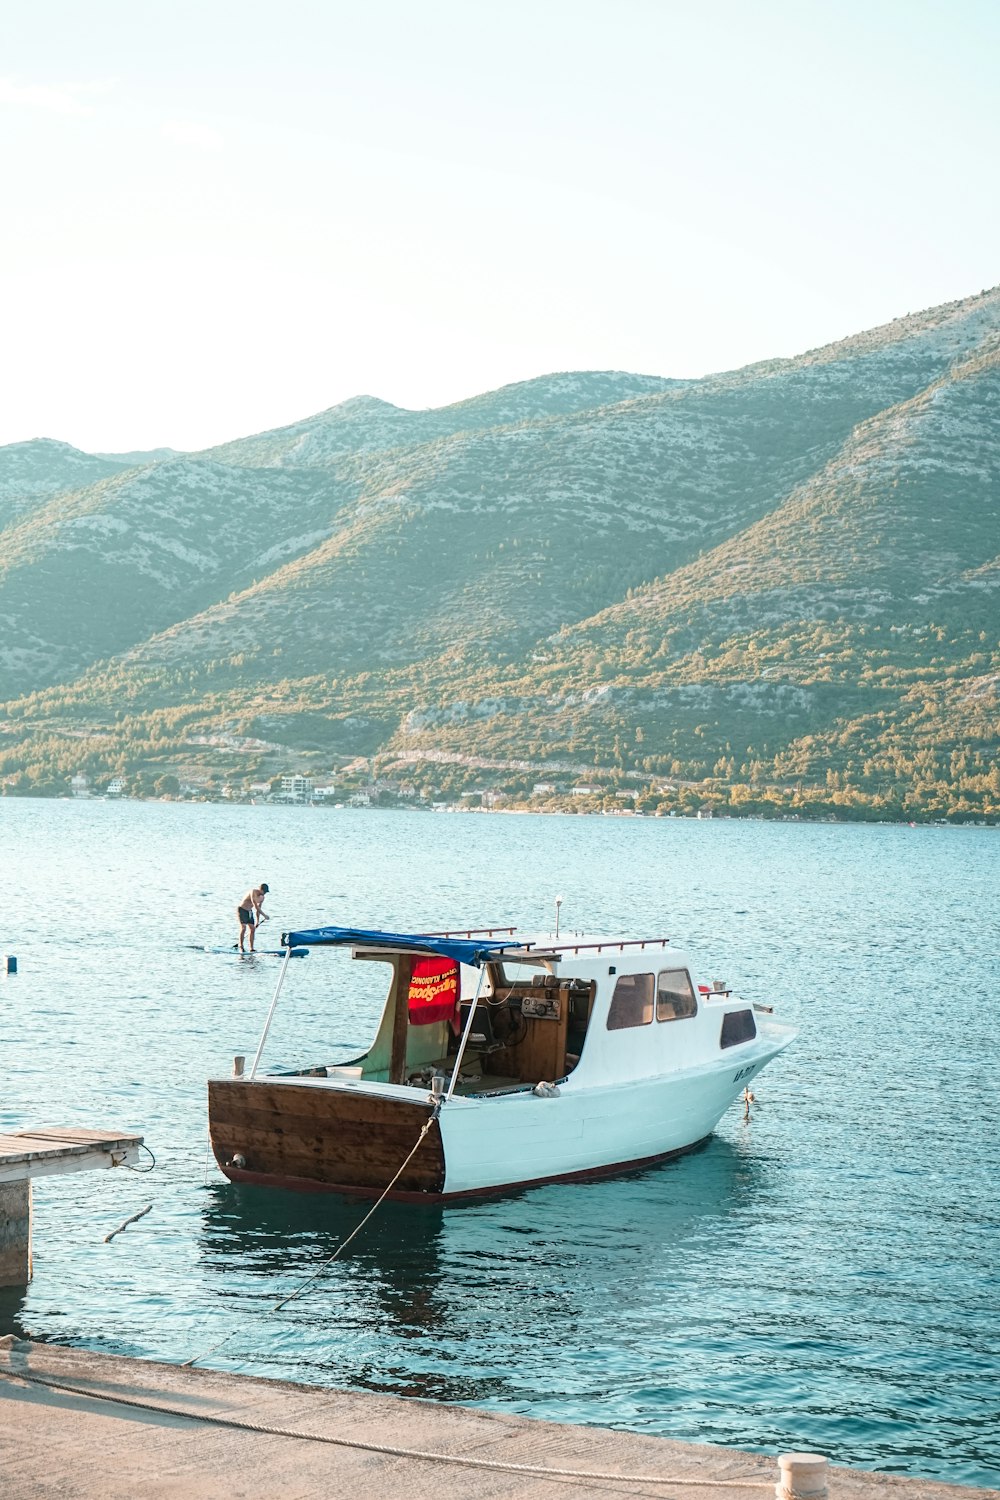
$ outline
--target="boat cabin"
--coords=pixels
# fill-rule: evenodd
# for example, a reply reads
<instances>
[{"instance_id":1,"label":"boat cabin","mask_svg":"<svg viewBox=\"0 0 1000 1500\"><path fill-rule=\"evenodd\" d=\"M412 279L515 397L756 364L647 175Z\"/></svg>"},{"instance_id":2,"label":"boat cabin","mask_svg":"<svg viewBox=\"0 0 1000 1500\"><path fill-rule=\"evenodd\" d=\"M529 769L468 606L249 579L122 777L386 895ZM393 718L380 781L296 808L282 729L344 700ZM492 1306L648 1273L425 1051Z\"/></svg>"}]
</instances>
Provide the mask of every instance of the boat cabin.
<instances>
[{"instance_id":1,"label":"boat cabin","mask_svg":"<svg viewBox=\"0 0 1000 1500\"><path fill-rule=\"evenodd\" d=\"M357 961L382 963L389 969L387 997L374 1041L368 1051L347 1063L320 1066L282 1075L320 1077L432 1089L436 1078L444 1080L449 1095L489 1096L545 1083L562 1084L579 1071L578 1082L594 1084L661 1074L688 1066L705 1056L708 1026L714 1033L712 1051L756 1037L753 1008L736 1000L721 983L712 989L695 984L686 956L663 939L632 942L585 937L557 944L548 939L499 941L496 928L481 933L435 934L434 939L479 941L478 965L462 962L460 955L357 942L351 954ZM295 942L308 941L308 934L291 934Z\"/></svg>"}]
</instances>

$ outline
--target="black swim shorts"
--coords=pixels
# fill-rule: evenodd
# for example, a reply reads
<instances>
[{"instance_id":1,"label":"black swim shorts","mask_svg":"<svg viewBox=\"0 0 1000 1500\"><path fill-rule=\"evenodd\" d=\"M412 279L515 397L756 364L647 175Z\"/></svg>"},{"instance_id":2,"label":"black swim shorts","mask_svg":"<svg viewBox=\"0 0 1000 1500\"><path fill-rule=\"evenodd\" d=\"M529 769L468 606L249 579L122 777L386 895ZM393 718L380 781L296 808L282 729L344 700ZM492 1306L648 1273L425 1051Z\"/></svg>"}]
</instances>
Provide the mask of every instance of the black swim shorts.
<instances>
[{"instance_id":1,"label":"black swim shorts","mask_svg":"<svg viewBox=\"0 0 1000 1500\"><path fill-rule=\"evenodd\" d=\"M254 925L253 912L241 906L238 909L238 916L241 924L252 926Z\"/></svg>"}]
</instances>

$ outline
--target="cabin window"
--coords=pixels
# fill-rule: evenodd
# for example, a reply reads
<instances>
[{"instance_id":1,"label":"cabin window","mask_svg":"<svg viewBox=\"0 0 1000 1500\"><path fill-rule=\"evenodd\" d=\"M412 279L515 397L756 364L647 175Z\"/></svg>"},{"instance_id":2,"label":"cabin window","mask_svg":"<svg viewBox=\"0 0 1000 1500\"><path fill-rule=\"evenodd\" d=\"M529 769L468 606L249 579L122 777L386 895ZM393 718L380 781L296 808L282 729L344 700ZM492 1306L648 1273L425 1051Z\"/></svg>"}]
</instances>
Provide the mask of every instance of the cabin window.
<instances>
[{"instance_id":1,"label":"cabin window","mask_svg":"<svg viewBox=\"0 0 1000 1500\"><path fill-rule=\"evenodd\" d=\"M754 1039L757 1034L755 1021L751 1009L727 1012L722 1019L720 1046L723 1049Z\"/></svg>"},{"instance_id":2,"label":"cabin window","mask_svg":"<svg viewBox=\"0 0 1000 1500\"><path fill-rule=\"evenodd\" d=\"M690 978L686 970L669 970L660 972L657 977L656 1010L656 1021L670 1021L692 1017L697 1013L697 1004Z\"/></svg>"},{"instance_id":3,"label":"cabin window","mask_svg":"<svg viewBox=\"0 0 1000 1500\"><path fill-rule=\"evenodd\" d=\"M654 1010L654 977L652 973L622 974L617 980L608 1015L607 1030L631 1028L651 1023Z\"/></svg>"}]
</instances>

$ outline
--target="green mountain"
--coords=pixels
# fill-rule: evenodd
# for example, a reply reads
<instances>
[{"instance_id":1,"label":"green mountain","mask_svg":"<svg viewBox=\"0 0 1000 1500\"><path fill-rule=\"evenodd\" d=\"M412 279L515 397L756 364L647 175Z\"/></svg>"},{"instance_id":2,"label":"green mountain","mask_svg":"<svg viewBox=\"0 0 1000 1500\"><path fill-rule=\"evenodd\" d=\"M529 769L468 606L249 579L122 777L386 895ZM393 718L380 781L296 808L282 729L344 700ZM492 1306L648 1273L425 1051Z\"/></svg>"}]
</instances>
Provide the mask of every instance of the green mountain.
<instances>
[{"instance_id":1,"label":"green mountain","mask_svg":"<svg viewBox=\"0 0 1000 1500\"><path fill-rule=\"evenodd\" d=\"M447 793L473 787L521 798L544 775L556 804L589 769L597 801L631 789L655 805L979 816L999 812L997 551L1000 547L1000 290L995 289L793 358L689 382L602 372L543 377L431 412L408 412L364 396L299 423L194 455L83 455L63 444L19 444L0 453L0 775L14 788L58 784L70 771L146 773L199 765L231 780L373 755L384 780Z\"/></svg>"}]
</instances>

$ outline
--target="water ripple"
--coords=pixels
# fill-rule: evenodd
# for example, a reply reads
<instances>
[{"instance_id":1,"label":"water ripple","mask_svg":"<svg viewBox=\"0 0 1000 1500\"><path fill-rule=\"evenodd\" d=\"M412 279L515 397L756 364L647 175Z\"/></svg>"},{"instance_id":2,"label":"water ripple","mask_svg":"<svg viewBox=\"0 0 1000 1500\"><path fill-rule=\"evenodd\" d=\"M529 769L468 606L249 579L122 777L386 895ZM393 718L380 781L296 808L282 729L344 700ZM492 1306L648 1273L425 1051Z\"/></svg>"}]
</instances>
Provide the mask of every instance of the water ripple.
<instances>
[{"instance_id":1,"label":"water ripple","mask_svg":"<svg viewBox=\"0 0 1000 1500\"><path fill-rule=\"evenodd\" d=\"M0 988L4 1081L0 1125L106 1123L143 1132L158 1156L156 1173L53 1178L35 1185L36 1278L25 1295L0 1294L0 1328L106 1351L181 1361L234 1333L210 1363L270 1376L418 1396L762 1450L815 1447L840 1463L986 1485L1000 1478L994 1359L1000 1336L995 1132L998 836L987 830L532 817L510 818L0 800L7 950L18 953L20 973ZM343 918L374 926L547 925L556 891L568 926L672 935L704 959L704 966L801 1027L800 1039L755 1084L759 1104L749 1126L735 1110L701 1151L615 1182L536 1189L493 1202L444 1208L388 1205L306 1297L270 1312L351 1231L365 1210L355 1202L229 1186L206 1156L205 1079L254 1049L277 967L189 949L232 942L235 899L259 878L271 884L275 929ZM298 965L271 1037L273 1061L344 1058L370 1038L382 987L369 968L315 955ZM107 1246L102 1236L150 1199L154 1211Z\"/></svg>"}]
</instances>

